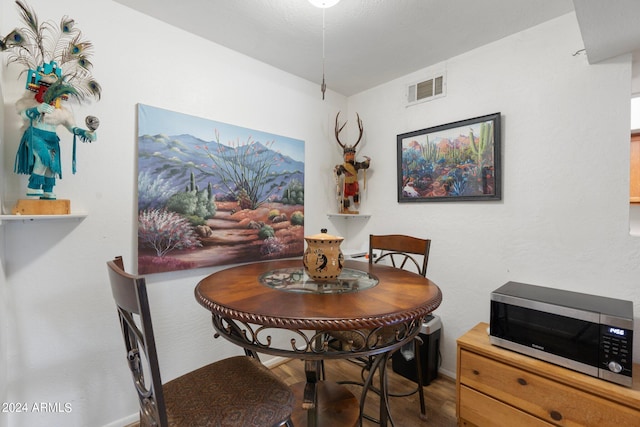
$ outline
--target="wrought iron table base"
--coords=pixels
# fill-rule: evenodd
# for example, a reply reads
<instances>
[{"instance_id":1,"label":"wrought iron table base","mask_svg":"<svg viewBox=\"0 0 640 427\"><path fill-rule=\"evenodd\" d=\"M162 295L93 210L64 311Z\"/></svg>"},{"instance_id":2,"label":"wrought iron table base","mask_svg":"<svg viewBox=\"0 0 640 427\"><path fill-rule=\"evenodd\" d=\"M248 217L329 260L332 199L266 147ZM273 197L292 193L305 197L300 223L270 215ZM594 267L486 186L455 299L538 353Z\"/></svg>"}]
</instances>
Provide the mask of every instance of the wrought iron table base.
<instances>
[{"instance_id":1,"label":"wrought iron table base","mask_svg":"<svg viewBox=\"0 0 640 427\"><path fill-rule=\"evenodd\" d=\"M314 331L254 325L244 322L219 316L214 314L212 320L217 336L222 336L244 348L247 354L257 357L260 352L290 358L298 358L305 361L306 383L304 387L302 408L308 411L307 425L317 427L316 420L318 397L318 382L323 380L322 360L329 359L371 356L373 360L369 374L363 384L353 383L363 386L360 398L359 425L362 426L362 419L366 418L386 427L390 421L393 426L393 421L389 411L388 390L386 369L387 363L393 351L414 339L419 332L422 319L415 319L407 323L398 324L393 341L389 343L381 343L378 337L382 326L371 330L356 332L363 335L363 347L352 346L348 349L335 349L328 344L331 340L327 331ZM367 394L371 389L380 395L379 420L364 414L364 405ZM277 331L290 334L289 342L290 347L284 348L275 346L270 332ZM379 374L380 384L378 391L373 386L373 381L376 370Z\"/></svg>"}]
</instances>

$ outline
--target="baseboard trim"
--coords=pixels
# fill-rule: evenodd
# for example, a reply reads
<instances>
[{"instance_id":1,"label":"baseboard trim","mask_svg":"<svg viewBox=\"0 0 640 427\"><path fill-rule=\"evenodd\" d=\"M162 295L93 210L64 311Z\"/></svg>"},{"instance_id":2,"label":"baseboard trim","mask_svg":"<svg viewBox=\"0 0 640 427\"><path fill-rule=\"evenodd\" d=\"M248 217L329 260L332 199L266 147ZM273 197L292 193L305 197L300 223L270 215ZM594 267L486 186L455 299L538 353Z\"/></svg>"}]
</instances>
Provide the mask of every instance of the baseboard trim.
<instances>
[{"instance_id":1,"label":"baseboard trim","mask_svg":"<svg viewBox=\"0 0 640 427\"><path fill-rule=\"evenodd\" d=\"M116 421L110 423L102 427L126 427L132 425L138 425L140 420L139 417L139 412L138 414L137 412L133 414Z\"/></svg>"}]
</instances>

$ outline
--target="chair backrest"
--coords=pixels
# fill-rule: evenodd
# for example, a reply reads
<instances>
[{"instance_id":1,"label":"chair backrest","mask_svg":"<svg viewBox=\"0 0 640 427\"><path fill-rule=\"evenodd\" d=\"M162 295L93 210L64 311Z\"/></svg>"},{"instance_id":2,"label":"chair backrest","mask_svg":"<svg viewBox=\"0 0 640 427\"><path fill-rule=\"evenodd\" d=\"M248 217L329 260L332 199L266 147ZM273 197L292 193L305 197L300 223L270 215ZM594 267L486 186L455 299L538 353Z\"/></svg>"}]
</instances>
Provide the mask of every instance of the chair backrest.
<instances>
[{"instance_id":1,"label":"chair backrest","mask_svg":"<svg viewBox=\"0 0 640 427\"><path fill-rule=\"evenodd\" d=\"M426 276L431 240L429 239L423 239L405 235L370 235L369 246L369 263L377 263L386 260L394 267L409 270L415 268L417 273ZM375 251L380 251L379 255Z\"/></svg>"},{"instance_id":2,"label":"chair backrest","mask_svg":"<svg viewBox=\"0 0 640 427\"><path fill-rule=\"evenodd\" d=\"M117 257L112 261L107 262L109 276L113 297L115 301L124 339L128 365L131 371L135 388L139 399L141 425L157 425L161 427L166 427L168 423L155 342L146 288L145 277L129 274L124 271L122 257Z\"/></svg>"}]
</instances>

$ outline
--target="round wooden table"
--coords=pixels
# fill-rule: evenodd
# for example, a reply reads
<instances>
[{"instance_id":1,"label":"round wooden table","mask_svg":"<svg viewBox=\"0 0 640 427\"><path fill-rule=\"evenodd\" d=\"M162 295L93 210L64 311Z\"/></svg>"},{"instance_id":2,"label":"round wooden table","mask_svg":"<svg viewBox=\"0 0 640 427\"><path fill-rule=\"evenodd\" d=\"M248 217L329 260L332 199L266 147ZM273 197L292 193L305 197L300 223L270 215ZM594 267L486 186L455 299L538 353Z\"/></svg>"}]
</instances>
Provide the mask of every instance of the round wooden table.
<instances>
[{"instance_id":1,"label":"round wooden table","mask_svg":"<svg viewBox=\"0 0 640 427\"><path fill-rule=\"evenodd\" d=\"M440 306L442 298L441 290L427 278L411 272L387 266L356 261L346 261L339 280L331 282L314 282L305 275L301 259L246 264L215 272L199 282L195 289L196 300L212 313L214 327L218 334L243 347L248 354L263 353L305 360L307 379L302 406L307 413L307 425L322 426L321 411L317 405L327 401L326 396L318 398L316 391L334 389L332 385L318 387L318 362L325 359L380 355L379 372L383 376L385 362L390 352L413 339L419 332L423 318ZM331 331L354 331L362 336L361 345L352 345L342 349L334 349L329 344ZM386 425L389 410L380 399L380 424ZM390 339L374 339L382 329L395 331ZM275 329L280 339L271 339ZM337 426L333 418L330 425ZM283 334L289 339L282 339Z\"/></svg>"}]
</instances>

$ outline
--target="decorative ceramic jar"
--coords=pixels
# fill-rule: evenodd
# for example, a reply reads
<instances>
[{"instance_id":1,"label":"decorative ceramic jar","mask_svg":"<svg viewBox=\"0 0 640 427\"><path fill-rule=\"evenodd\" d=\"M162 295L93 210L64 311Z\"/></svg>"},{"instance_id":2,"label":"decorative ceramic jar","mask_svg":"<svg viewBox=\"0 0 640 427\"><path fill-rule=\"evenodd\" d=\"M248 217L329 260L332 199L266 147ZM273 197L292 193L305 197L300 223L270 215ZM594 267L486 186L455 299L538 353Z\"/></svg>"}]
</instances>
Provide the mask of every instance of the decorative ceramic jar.
<instances>
[{"instance_id":1,"label":"decorative ceramic jar","mask_svg":"<svg viewBox=\"0 0 640 427\"><path fill-rule=\"evenodd\" d=\"M304 253L303 262L307 274L314 280L327 280L336 279L340 274L343 268L344 256L340 248L341 243L344 239L343 237L328 235L326 229L322 229L320 234L304 237L307 243L307 247Z\"/></svg>"}]
</instances>

